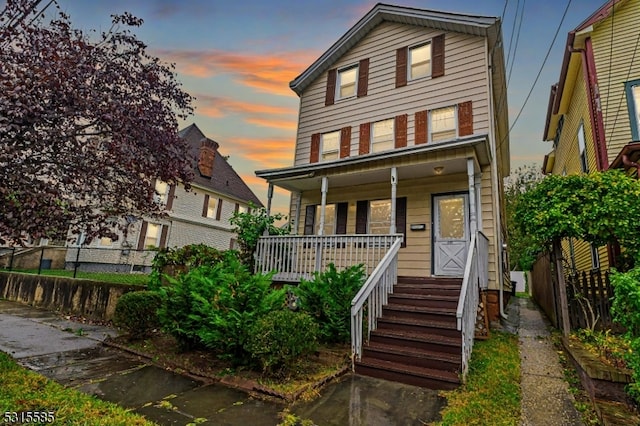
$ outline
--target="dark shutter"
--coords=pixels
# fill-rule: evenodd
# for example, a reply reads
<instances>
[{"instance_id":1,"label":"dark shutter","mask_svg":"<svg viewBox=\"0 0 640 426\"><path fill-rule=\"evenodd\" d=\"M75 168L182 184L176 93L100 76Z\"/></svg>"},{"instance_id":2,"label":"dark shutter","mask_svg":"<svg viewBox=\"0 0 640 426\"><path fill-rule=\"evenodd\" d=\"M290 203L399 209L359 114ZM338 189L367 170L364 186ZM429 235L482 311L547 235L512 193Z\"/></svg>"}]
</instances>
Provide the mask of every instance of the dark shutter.
<instances>
[{"instance_id":1,"label":"dark shutter","mask_svg":"<svg viewBox=\"0 0 640 426\"><path fill-rule=\"evenodd\" d=\"M340 158L349 157L350 153L351 139L351 126L345 127L341 129L340 148Z\"/></svg>"},{"instance_id":2,"label":"dark shutter","mask_svg":"<svg viewBox=\"0 0 640 426\"><path fill-rule=\"evenodd\" d=\"M337 69L332 69L328 71L327 76L326 94L325 101L325 106L333 105L335 101L336 82L337 78Z\"/></svg>"},{"instance_id":3,"label":"dark shutter","mask_svg":"<svg viewBox=\"0 0 640 426\"><path fill-rule=\"evenodd\" d=\"M395 133L395 148L407 147L407 114L403 114L395 117L395 123L394 127Z\"/></svg>"},{"instance_id":4,"label":"dark shutter","mask_svg":"<svg viewBox=\"0 0 640 426\"><path fill-rule=\"evenodd\" d=\"M310 163L316 163L319 161L320 141L320 134L318 133L314 133L316 134L312 134L311 138L310 155Z\"/></svg>"},{"instance_id":5,"label":"dark shutter","mask_svg":"<svg viewBox=\"0 0 640 426\"><path fill-rule=\"evenodd\" d=\"M222 199L218 199L216 214L216 220L218 220L218 222L221 218L222 208Z\"/></svg>"},{"instance_id":6,"label":"dark shutter","mask_svg":"<svg viewBox=\"0 0 640 426\"><path fill-rule=\"evenodd\" d=\"M314 235L316 206L313 205L306 206L305 218L304 231L304 235Z\"/></svg>"},{"instance_id":7,"label":"dark shutter","mask_svg":"<svg viewBox=\"0 0 640 426\"><path fill-rule=\"evenodd\" d=\"M432 39L432 78L440 77L444 75L445 71L444 62L444 52L445 48L444 43L446 35L442 34L437 36Z\"/></svg>"},{"instance_id":8,"label":"dark shutter","mask_svg":"<svg viewBox=\"0 0 640 426\"><path fill-rule=\"evenodd\" d=\"M202 217L207 217L209 200L209 195L207 194L205 194L204 199L204 201L202 213Z\"/></svg>"},{"instance_id":9,"label":"dark shutter","mask_svg":"<svg viewBox=\"0 0 640 426\"><path fill-rule=\"evenodd\" d=\"M369 203L366 199L362 201L357 201L356 208L356 234L367 234L368 211L368 207Z\"/></svg>"},{"instance_id":10,"label":"dark shutter","mask_svg":"<svg viewBox=\"0 0 640 426\"><path fill-rule=\"evenodd\" d=\"M396 88L406 86L407 84L407 66L408 48L404 47L396 50Z\"/></svg>"},{"instance_id":11,"label":"dark shutter","mask_svg":"<svg viewBox=\"0 0 640 426\"><path fill-rule=\"evenodd\" d=\"M336 214L336 234L346 234L347 228L348 206L348 202L337 203Z\"/></svg>"},{"instance_id":12,"label":"dark shutter","mask_svg":"<svg viewBox=\"0 0 640 426\"><path fill-rule=\"evenodd\" d=\"M165 248L166 246L168 231L168 226L166 225L162 225L161 230L161 234L160 239L159 248Z\"/></svg>"},{"instance_id":13,"label":"dark shutter","mask_svg":"<svg viewBox=\"0 0 640 426\"><path fill-rule=\"evenodd\" d=\"M423 110L425 111L420 111L415 113L415 145L427 143L427 132L428 128L427 119L427 110Z\"/></svg>"},{"instance_id":14,"label":"dark shutter","mask_svg":"<svg viewBox=\"0 0 640 426\"><path fill-rule=\"evenodd\" d=\"M407 205L407 197L396 198L396 232L403 234L403 241L401 247L406 247L406 239Z\"/></svg>"},{"instance_id":15,"label":"dark shutter","mask_svg":"<svg viewBox=\"0 0 640 426\"><path fill-rule=\"evenodd\" d=\"M370 123L364 123L360 125L359 142L359 154L361 155L369 153L370 143Z\"/></svg>"},{"instance_id":16,"label":"dark shutter","mask_svg":"<svg viewBox=\"0 0 640 426\"><path fill-rule=\"evenodd\" d=\"M363 97L367 95L368 91L368 86L369 64L369 58L360 60L359 64L358 73L358 78L357 97Z\"/></svg>"},{"instance_id":17,"label":"dark shutter","mask_svg":"<svg viewBox=\"0 0 640 426\"><path fill-rule=\"evenodd\" d=\"M239 203L235 203L234 212L235 213L237 214L239 211L239 207L240 207Z\"/></svg>"},{"instance_id":18,"label":"dark shutter","mask_svg":"<svg viewBox=\"0 0 640 426\"><path fill-rule=\"evenodd\" d=\"M169 191L167 196L166 209L167 210L171 210L172 208L173 201L175 197L175 191L176 185L170 185Z\"/></svg>"},{"instance_id":19,"label":"dark shutter","mask_svg":"<svg viewBox=\"0 0 640 426\"><path fill-rule=\"evenodd\" d=\"M143 221L141 226L138 243L137 249L142 251L145 247L144 245L145 241L148 224L146 221Z\"/></svg>"},{"instance_id":20,"label":"dark shutter","mask_svg":"<svg viewBox=\"0 0 640 426\"><path fill-rule=\"evenodd\" d=\"M458 104L458 132L459 136L467 136L473 134L473 120L472 101L469 101Z\"/></svg>"}]
</instances>

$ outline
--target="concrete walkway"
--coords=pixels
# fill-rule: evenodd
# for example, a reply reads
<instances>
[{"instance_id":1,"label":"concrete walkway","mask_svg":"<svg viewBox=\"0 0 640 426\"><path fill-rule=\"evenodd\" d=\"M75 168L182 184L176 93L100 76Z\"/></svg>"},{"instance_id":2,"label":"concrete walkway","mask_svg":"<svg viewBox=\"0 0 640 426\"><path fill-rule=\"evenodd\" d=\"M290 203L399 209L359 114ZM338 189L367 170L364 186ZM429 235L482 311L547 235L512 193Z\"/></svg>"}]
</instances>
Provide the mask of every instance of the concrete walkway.
<instances>
[{"instance_id":1,"label":"concrete walkway","mask_svg":"<svg viewBox=\"0 0 640 426\"><path fill-rule=\"evenodd\" d=\"M242 391L180 375L155 366L143 359L101 344L106 336L115 334L114 329L107 327L81 324L67 320L54 313L13 302L0 300L0 350L12 356L18 363L62 384L130 409L161 425L184 425L198 419L198 425L233 425L272 426L279 423L278 413L287 407L284 403L267 402L253 397ZM354 425L383 426L427 424L439 418L439 413L446 401L436 391L348 374L323 388L322 396L313 401L297 403L290 408L292 412L319 425Z\"/></svg>"},{"instance_id":2,"label":"concrete walkway","mask_svg":"<svg viewBox=\"0 0 640 426\"><path fill-rule=\"evenodd\" d=\"M510 318L509 322L513 323L517 317L519 339L520 345L521 370L522 408L521 426L570 426L583 425L580 415L574 405L573 395L569 392L567 383L564 377L558 354L551 341L549 330L550 324L533 301L529 299L518 298L512 299L507 313Z\"/></svg>"}]
</instances>

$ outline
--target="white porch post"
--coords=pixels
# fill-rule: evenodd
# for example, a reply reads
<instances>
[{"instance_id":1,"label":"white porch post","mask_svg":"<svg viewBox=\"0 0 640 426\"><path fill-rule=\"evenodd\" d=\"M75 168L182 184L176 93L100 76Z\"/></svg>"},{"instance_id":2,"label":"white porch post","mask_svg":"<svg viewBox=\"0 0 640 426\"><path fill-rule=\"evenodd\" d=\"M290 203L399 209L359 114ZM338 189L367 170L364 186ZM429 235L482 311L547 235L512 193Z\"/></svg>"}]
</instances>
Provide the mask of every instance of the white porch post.
<instances>
[{"instance_id":1,"label":"white porch post","mask_svg":"<svg viewBox=\"0 0 640 426\"><path fill-rule=\"evenodd\" d=\"M298 193L297 191L296 204L296 212L294 217L294 221L293 225L292 234L297 235L298 235L299 221L300 223L301 205L302 193L300 190Z\"/></svg>"},{"instance_id":2,"label":"white porch post","mask_svg":"<svg viewBox=\"0 0 640 426\"><path fill-rule=\"evenodd\" d=\"M327 193L328 189L328 177L323 175L321 186L321 204L320 215L319 230L318 235L323 235L324 233L325 218L326 198Z\"/></svg>"},{"instance_id":3,"label":"white porch post","mask_svg":"<svg viewBox=\"0 0 640 426\"><path fill-rule=\"evenodd\" d=\"M266 210L267 216L270 216L271 212L271 208L273 195L274 188L273 183L270 182L268 186L268 193L267 206ZM269 230L267 227L263 232L264 237L269 235Z\"/></svg>"},{"instance_id":4,"label":"white porch post","mask_svg":"<svg viewBox=\"0 0 640 426\"><path fill-rule=\"evenodd\" d=\"M391 207L390 230L390 234L396 234L396 214L397 180L397 168L392 166L391 171Z\"/></svg>"},{"instance_id":5,"label":"white porch post","mask_svg":"<svg viewBox=\"0 0 640 426\"><path fill-rule=\"evenodd\" d=\"M470 230L472 235L476 235L475 234L478 228L477 223L477 208L476 203L477 199L476 195L475 174L475 163L473 158L467 158L467 169L469 185L469 202L470 224Z\"/></svg>"}]
</instances>

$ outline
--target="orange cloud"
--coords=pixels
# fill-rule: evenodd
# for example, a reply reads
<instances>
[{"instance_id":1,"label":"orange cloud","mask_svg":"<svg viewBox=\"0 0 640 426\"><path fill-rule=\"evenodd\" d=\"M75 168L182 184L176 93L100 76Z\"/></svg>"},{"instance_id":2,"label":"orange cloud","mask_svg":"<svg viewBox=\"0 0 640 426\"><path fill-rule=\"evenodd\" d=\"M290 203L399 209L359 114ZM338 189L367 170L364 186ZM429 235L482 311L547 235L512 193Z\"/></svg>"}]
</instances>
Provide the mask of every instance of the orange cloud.
<instances>
[{"instance_id":1,"label":"orange cloud","mask_svg":"<svg viewBox=\"0 0 640 426\"><path fill-rule=\"evenodd\" d=\"M229 140L229 146L233 146L233 151L257 164L258 169L276 168L290 166L292 165L295 146L295 138L289 139L242 138L233 138Z\"/></svg>"},{"instance_id":2,"label":"orange cloud","mask_svg":"<svg viewBox=\"0 0 640 426\"><path fill-rule=\"evenodd\" d=\"M271 54L247 54L217 50L200 51L178 50L166 50L159 50L153 53L170 62L174 62L180 72L194 77L205 78L224 73L233 75L240 83L253 88L260 92L282 95L293 95L289 87L289 82L302 72L316 58L313 52L305 51L293 51Z\"/></svg>"},{"instance_id":3,"label":"orange cloud","mask_svg":"<svg viewBox=\"0 0 640 426\"><path fill-rule=\"evenodd\" d=\"M248 118L246 122L260 126L273 128L280 129L291 130L295 130L297 126L297 122L294 120L276 120L265 118Z\"/></svg>"},{"instance_id":4,"label":"orange cloud","mask_svg":"<svg viewBox=\"0 0 640 426\"><path fill-rule=\"evenodd\" d=\"M255 115L271 114L276 115L291 115L295 117L297 111L292 108L283 107L272 105L251 103L233 99L200 94L196 94L196 105L199 112L205 115L216 118L232 113Z\"/></svg>"}]
</instances>

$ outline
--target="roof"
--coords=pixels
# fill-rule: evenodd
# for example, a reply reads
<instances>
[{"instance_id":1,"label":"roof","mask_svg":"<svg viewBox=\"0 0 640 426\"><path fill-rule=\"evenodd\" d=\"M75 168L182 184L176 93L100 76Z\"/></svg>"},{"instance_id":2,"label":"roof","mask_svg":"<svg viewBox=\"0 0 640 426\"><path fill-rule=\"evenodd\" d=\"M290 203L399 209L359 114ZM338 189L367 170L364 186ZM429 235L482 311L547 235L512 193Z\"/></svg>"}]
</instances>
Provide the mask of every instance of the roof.
<instances>
[{"instance_id":1,"label":"roof","mask_svg":"<svg viewBox=\"0 0 640 426\"><path fill-rule=\"evenodd\" d=\"M558 114L561 107L561 102L564 95L571 92L574 86L568 82L580 69L579 65L577 61L572 61L573 53L580 53L580 49L584 47L584 41L590 32L591 27L598 24L610 16L615 6L619 7L628 0L608 0L598 9L574 29L568 33L560 75L559 81L551 87L551 92L547 112L543 140L547 141L552 140L555 136L555 130L557 126Z\"/></svg>"},{"instance_id":2,"label":"roof","mask_svg":"<svg viewBox=\"0 0 640 426\"><path fill-rule=\"evenodd\" d=\"M219 143L208 138L204 134L194 123L178 132L178 135L186 141L190 147L192 155L194 159L194 178L193 183L217 193L242 201L249 202L262 207L262 203L231 166L223 156L218 151ZM203 140L207 140L213 143L215 150L212 178L205 177L200 174L197 165L197 160Z\"/></svg>"},{"instance_id":3,"label":"roof","mask_svg":"<svg viewBox=\"0 0 640 426\"><path fill-rule=\"evenodd\" d=\"M489 37L489 49L494 46L500 36L499 31L500 18L411 8L378 3L362 18L300 75L290 82L290 88L300 96L309 85L324 72L329 69L343 55L360 41L373 29L383 21L395 22L438 29L449 32L455 32L480 36Z\"/></svg>"}]
</instances>

